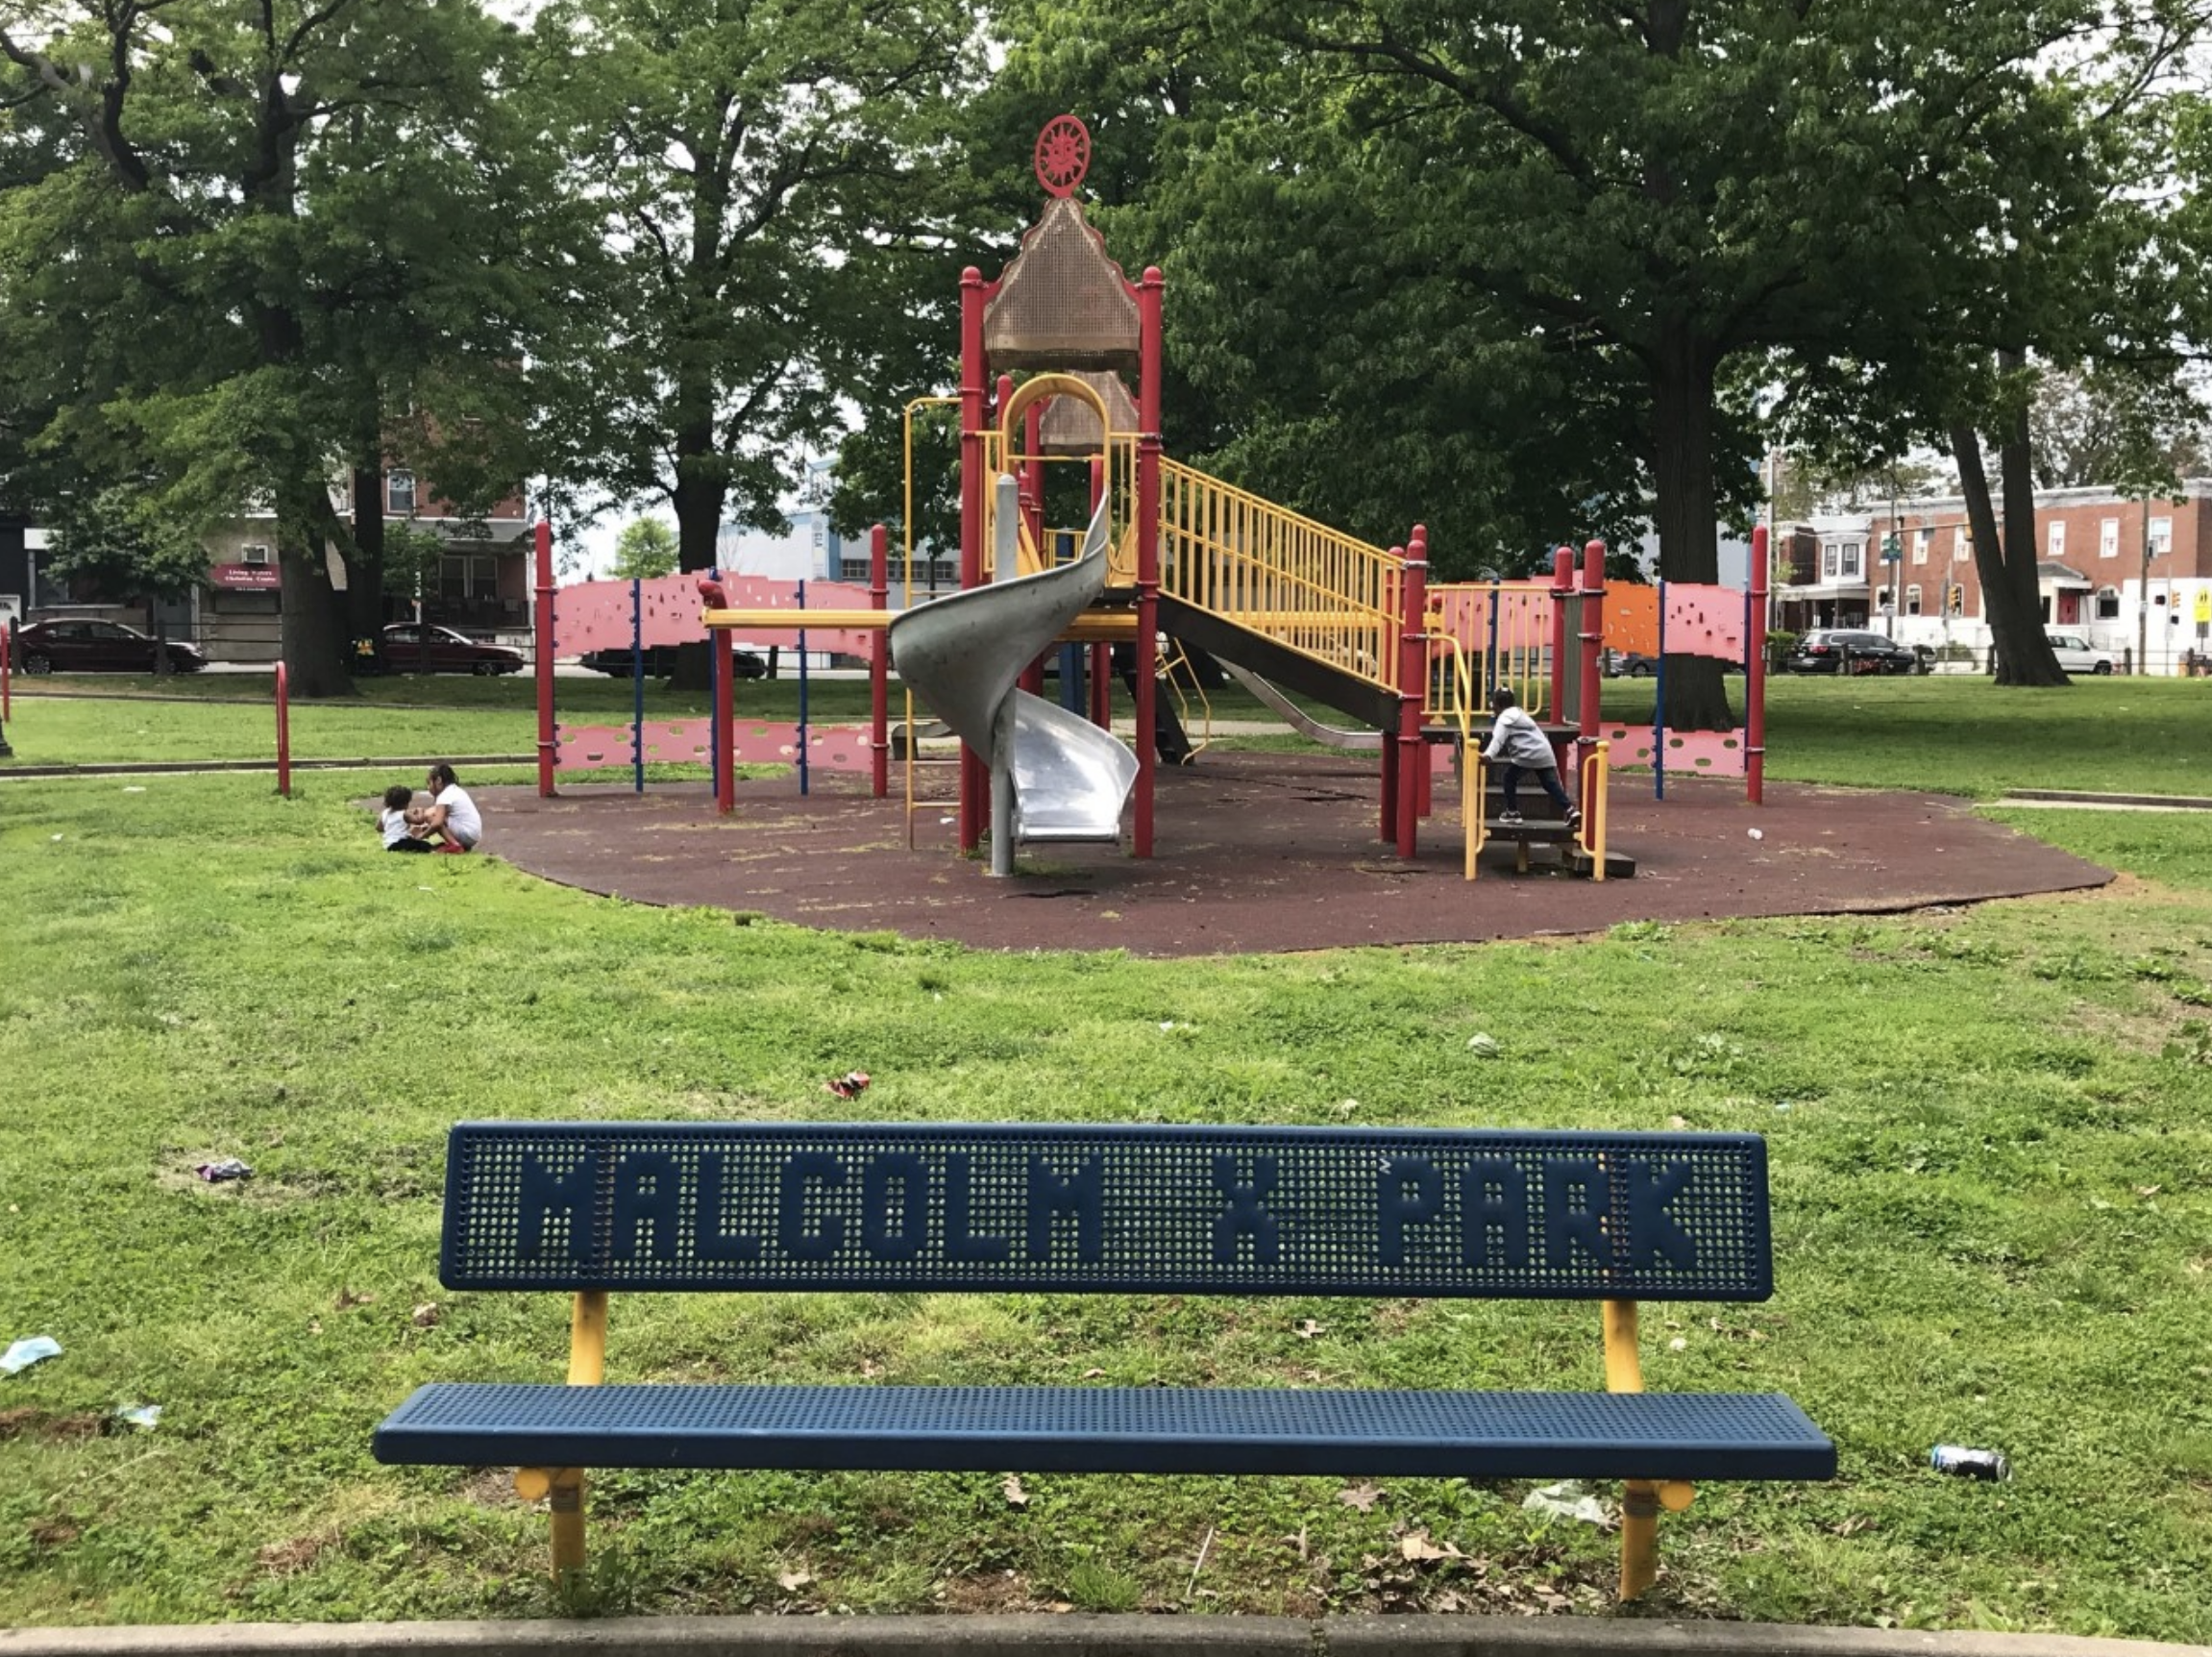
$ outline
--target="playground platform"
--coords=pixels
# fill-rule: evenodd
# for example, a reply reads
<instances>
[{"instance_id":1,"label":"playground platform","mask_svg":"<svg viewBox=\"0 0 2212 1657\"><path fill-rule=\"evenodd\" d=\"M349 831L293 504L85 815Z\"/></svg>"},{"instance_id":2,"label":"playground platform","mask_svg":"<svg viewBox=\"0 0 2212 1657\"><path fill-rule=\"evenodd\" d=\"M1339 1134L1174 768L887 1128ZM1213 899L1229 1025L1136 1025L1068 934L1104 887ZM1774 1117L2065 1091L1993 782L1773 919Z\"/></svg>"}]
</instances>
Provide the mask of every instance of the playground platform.
<instances>
[{"instance_id":1,"label":"playground platform","mask_svg":"<svg viewBox=\"0 0 2212 1657\"><path fill-rule=\"evenodd\" d=\"M1880 912L2103 886L2111 873L1989 821L1947 796L1769 784L1764 807L1747 806L1737 785L1712 780L1671 782L1663 804L1623 779L1612 791L1611 842L1637 859L1636 879L1602 882L1512 872L1510 848L1491 848L1478 881L1462 880L1453 785L1441 777L1417 860L1403 863L1375 840L1374 766L1335 755L1209 753L1197 766L1161 772L1158 857L1142 863L1110 847L1072 847L1022 860L1025 873L998 881L954 853L954 827L930 812L908 851L901 800L872 800L861 778L817 776L811 796L799 798L788 778L738 784L736 814L718 820L706 785L657 785L647 793L581 786L550 801L519 787L480 790L489 852L552 881L648 903L717 906L823 928L891 931L993 949L1123 949L1143 957L1283 952L1586 933L1625 921Z\"/></svg>"}]
</instances>

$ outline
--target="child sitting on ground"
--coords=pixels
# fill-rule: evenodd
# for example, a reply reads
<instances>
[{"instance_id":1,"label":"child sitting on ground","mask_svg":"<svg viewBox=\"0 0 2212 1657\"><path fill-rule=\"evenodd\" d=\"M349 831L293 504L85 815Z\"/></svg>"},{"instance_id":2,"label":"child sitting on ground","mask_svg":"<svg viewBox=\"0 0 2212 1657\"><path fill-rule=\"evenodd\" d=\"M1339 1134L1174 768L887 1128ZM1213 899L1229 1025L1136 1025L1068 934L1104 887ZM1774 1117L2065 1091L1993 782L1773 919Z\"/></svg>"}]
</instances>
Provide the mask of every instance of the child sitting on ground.
<instances>
[{"instance_id":1,"label":"child sitting on ground","mask_svg":"<svg viewBox=\"0 0 2212 1657\"><path fill-rule=\"evenodd\" d=\"M1489 701L1495 716L1492 732L1482 755L1487 762L1501 766L1504 804L1498 822L1509 827L1525 821L1517 807L1517 789L1522 772L1533 773L1570 830L1579 828L1582 815L1566 796L1559 778L1557 760L1551 745L1532 717L1520 707L1512 687L1501 684L1492 689Z\"/></svg>"},{"instance_id":2,"label":"child sitting on ground","mask_svg":"<svg viewBox=\"0 0 2212 1657\"><path fill-rule=\"evenodd\" d=\"M404 853L429 853L432 848L419 833L422 811L414 804L414 791L405 784L394 784L385 791L379 820L384 851Z\"/></svg>"}]
</instances>

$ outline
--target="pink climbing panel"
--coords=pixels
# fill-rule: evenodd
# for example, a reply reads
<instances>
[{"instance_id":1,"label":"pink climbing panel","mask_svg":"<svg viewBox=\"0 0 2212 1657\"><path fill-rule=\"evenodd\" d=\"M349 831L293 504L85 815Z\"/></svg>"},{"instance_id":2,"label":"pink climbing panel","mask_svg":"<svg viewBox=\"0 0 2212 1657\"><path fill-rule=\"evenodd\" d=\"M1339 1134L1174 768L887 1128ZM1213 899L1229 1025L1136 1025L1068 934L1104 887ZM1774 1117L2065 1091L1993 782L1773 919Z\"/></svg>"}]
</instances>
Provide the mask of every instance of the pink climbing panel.
<instances>
[{"instance_id":1,"label":"pink climbing panel","mask_svg":"<svg viewBox=\"0 0 2212 1657\"><path fill-rule=\"evenodd\" d=\"M561 587L555 595L554 649L558 655L575 655L593 650L629 648L633 639L630 582L621 581L587 581ZM645 646L651 647L701 642L706 637L696 572L652 579L639 583L639 622ZM790 610L795 619L801 615L795 581L738 576L722 581L731 607ZM865 587L827 581L806 582L807 608L866 608L873 603ZM807 649L865 656L872 649L873 632L845 630L807 629ZM798 626L785 629L746 629L741 632L746 643L797 648Z\"/></svg>"},{"instance_id":2,"label":"pink climbing panel","mask_svg":"<svg viewBox=\"0 0 2212 1657\"><path fill-rule=\"evenodd\" d=\"M859 772L871 770L871 738L867 728L809 726L806 756L810 769ZM741 718L736 725L736 757L740 763L798 763L798 730L796 725L750 722Z\"/></svg>"},{"instance_id":3,"label":"pink climbing panel","mask_svg":"<svg viewBox=\"0 0 2212 1657\"><path fill-rule=\"evenodd\" d=\"M1741 591L1720 586L1670 582L1665 589L1663 627L1664 648L1668 654L1707 656L1741 663L1745 655L1745 597Z\"/></svg>"},{"instance_id":4,"label":"pink climbing panel","mask_svg":"<svg viewBox=\"0 0 2212 1657\"><path fill-rule=\"evenodd\" d=\"M1744 774L1746 757L1742 730L1727 731L1668 732L1665 741L1665 768L1669 775L1693 773L1737 776ZM1654 763L1654 729L1651 725L1624 726L1602 725L1599 735L1610 744L1608 758L1610 768L1649 767Z\"/></svg>"},{"instance_id":5,"label":"pink climbing panel","mask_svg":"<svg viewBox=\"0 0 2212 1657\"><path fill-rule=\"evenodd\" d=\"M555 735L555 770L594 769L629 766L634 759L630 727L556 724ZM644 757L647 763L711 763L711 722L703 717L678 721L646 722L642 729Z\"/></svg>"}]
</instances>

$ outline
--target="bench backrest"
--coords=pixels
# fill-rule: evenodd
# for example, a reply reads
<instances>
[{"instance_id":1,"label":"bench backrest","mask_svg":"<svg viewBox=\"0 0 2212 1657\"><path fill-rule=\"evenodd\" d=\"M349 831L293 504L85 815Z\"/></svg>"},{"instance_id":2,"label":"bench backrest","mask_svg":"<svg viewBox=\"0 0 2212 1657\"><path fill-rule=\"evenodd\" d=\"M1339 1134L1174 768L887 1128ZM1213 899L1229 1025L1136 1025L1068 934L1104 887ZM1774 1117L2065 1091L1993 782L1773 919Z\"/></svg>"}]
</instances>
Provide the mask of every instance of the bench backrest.
<instances>
[{"instance_id":1,"label":"bench backrest","mask_svg":"<svg viewBox=\"0 0 2212 1657\"><path fill-rule=\"evenodd\" d=\"M1755 1134L1220 1127L479 1123L455 1126L449 1148L441 1279L453 1289L1018 1291L1754 1300L1771 1294L1764 1145Z\"/></svg>"}]
</instances>

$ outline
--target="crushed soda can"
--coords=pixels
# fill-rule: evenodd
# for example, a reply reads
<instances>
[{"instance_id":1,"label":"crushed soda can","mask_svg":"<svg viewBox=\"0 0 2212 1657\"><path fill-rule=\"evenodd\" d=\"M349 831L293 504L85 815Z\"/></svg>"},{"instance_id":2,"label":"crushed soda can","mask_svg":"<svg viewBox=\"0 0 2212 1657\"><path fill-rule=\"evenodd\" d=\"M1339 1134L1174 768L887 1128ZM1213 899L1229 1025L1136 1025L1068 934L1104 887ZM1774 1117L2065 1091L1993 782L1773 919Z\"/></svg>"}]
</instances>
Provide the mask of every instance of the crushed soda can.
<instances>
[{"instance_id":1,"label":"crushed soda can","mask_svg":"<svg viewBox=\"0 0 2212 1657\"><path fill-rule=\"evenodd\" d=\"M1937 1445L1929 1452L1929 1467L1942 1473L1987 1482L2004 1482L2012 1476L2009 1462L2002 1452L1947 1445Z\"/></svg>"},{"instance_id":2,"label":"crushed soda can","mask_svg":"<svg viewBox=\"0 0 2212 1657\"><path fill-rule=\"evenodd\" d=\"M825 1090L843 1100L853 1100L871 1084L871 1076L865 1072L854 1070L840 1077L825 1082Z\"/></svg>"},{"instance_id":3,"label":"crushed soda can","mask_svg":"<svg viewBox=\"0 0 2212 1657\"><path fill-rule=\"evenodd\" d=\"M197 1166L195 1172L202 1180L214 1183L251 1178L253 1171L249 1165L236 1158L225 1158Z\"/></svg>"}]
</instances>

